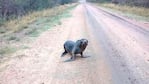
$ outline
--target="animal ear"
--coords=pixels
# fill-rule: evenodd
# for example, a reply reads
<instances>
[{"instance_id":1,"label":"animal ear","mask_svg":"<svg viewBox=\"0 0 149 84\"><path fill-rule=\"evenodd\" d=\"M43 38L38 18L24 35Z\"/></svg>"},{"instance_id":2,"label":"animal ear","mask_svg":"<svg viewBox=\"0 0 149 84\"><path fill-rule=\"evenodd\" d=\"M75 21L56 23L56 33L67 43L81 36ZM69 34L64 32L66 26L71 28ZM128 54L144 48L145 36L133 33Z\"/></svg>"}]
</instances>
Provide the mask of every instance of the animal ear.
<instances>
[{"instance_id":1,"label":"animal ear","mask_svg":"<svg viewBox=\"0 0 149 84\"><path fill-rule=\"evenodd\" d=\"M86 41L87 44L88 42L88 40L84 40Z\"/></svg>"},{"instance_id":2,"label":"animal ear","mask_svg":"<svg viewBox=\"0 0 149 84\"><path fill-rule=\"evenodd\" d=\"M87 39L83 40L87 43L88 43L88 40Z\"/></svg>"}]
</instances>

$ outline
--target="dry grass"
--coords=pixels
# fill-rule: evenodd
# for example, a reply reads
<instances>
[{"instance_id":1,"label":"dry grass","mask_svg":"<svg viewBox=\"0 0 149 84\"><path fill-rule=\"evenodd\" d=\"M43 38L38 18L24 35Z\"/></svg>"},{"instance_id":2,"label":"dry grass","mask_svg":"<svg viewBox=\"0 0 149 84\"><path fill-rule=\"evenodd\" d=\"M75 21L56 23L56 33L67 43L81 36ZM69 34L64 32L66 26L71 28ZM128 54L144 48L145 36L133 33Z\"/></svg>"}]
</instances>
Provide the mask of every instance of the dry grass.
<instances>
[{"instance_id":1,"label":"dry grass","mask_svg":"<svg viewBox=\"0 0 149 84\"><path fill-rule=\"evenodd\" d=\"M101 6L113 9L126 13L130 13L141 16L145 17L149 17L149 9L148 8L140 7L133 6L132 8L132 6L122 5L118 5L110 3L103 3L105 4L100 4L100 6Z\"/></svg>"},{"instance_id":2,"label":"dry grass","mask_svg":"<svg viewBox=\"0 0 149 84\"><path fill-rule=\"evenodd\" d=\"M17 32L23 30L21 29L25 29L29 27L27 26L32 23L38 19L44 17L52 17L57 15L61 13L67 8L70 6L73 6L71 5L64 5L62 6L56 7L51 9L47 9L40 11L33 12L28 14L27 15L17 19L13 20L10 21L4 24L4 27L7 28L7 31Z\"/></svg>"}]
</instances>

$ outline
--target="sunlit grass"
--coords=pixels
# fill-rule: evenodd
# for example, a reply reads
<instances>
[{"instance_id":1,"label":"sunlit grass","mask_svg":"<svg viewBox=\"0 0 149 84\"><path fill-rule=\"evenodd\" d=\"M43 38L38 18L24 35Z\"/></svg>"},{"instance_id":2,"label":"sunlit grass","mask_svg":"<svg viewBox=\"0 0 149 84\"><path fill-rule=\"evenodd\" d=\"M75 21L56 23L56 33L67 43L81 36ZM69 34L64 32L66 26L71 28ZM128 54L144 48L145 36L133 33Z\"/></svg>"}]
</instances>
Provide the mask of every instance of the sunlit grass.
<instances>
[{"instance_id":1,"label":"sunlit grass","mask_svg":"<svg viewBox=\"0 0 149 84\"><path fill-rule=\"evenodd\" d=\"M62 9L60 13L59 11L57 15L55 12L55 15L43 17L38 19L39 20L35 20L37 21L33 23L36 23L33 25L37 25L39 26L35 26L37 27L30 30L31 31L26 32L26 36L27 35L34 37L37 37L40 33L49 29L53 27L53 26L60 25L61 25L61 20L62 18L66 18L71 16L70 11L72 9L77 5L73 5L75 6L71 6L66 9L65 8L62 12Z\"/></svg>"},{"instance_id":2,"label":"sunlit grass","mask_svg":"<svg viewBox=\"0 0 149 84\"><path fill-rule=\"evenodd\" d=\"M109 3L105 3L101 4L98 4L101 6L112 9L119 11L122 13L126 14L131 17L137 18L141 18L141 17L147 20L148 18L149 20L149 9L148 8L140 7L133 6L121 5Z\"/></svg>"},{"instance_id":3,"label":"sunlit grass","mask_svg":"<svg viewBox=\"0 0 149 84\"><path fill-rule=\"evenodd\" d=\"M43 11L38 11L30 13L24 16L14 20L11 20L3 25L5 26L3 27L7 28L7 31L18 32L24 29L28 28L28 25L33 23L35 21L40 18L47 17L51 17L51 18L60 14L66 9L70 6L72 5L62 5L64 6L59 6L54 8L42 10Z\"/></svg>"}]
</instances>

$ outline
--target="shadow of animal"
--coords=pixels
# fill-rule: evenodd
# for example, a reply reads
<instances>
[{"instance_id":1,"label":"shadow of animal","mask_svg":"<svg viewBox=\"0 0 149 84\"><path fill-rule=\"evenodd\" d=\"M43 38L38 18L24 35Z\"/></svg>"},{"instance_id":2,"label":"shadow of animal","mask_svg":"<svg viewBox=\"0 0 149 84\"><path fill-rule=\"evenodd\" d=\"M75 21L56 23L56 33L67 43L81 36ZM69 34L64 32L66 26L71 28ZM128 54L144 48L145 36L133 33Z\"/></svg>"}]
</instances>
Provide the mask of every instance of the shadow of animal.
<instances>
[{"instance_id":1,"label":"shadow of animal","mask_svg":"<svg viewBox=\"0 0 149 84\"><path fill-rule=\"evenodd\" d=\"M68 59L66 60L62 62L72 62L74 60L70 59ZM81 57L77 55L76 58L77 59L79 59L83 57ZM84 56L83 58L88 58L92 56L90 56Z\"/></svg>"}]
</instances>

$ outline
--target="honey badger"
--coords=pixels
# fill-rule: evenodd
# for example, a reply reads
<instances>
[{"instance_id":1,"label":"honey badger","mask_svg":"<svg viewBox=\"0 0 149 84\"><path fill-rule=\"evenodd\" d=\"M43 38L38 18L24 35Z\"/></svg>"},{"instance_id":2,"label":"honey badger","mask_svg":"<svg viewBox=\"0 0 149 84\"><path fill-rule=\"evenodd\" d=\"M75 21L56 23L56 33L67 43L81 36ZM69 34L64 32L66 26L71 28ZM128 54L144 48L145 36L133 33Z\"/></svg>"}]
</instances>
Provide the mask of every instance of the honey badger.
<instances>
[{"instance_id":1,"label":"honey badger","mask_svg":"<svg viewBox=\"0 0 149 84\"><path fill-rule=\"evenodd\" d=\"M71 59L74 60L75 60L76 54L81 54L82 59L83 57L83 52L86 48L88 44L88 40L86 39L81 39L79 40L75 41L77 42L70 41L66 41L64 44L64 50L66 50L62 53L61 57L62 57L68 53L71 54Z\"/></svg>"}]
</instances>

